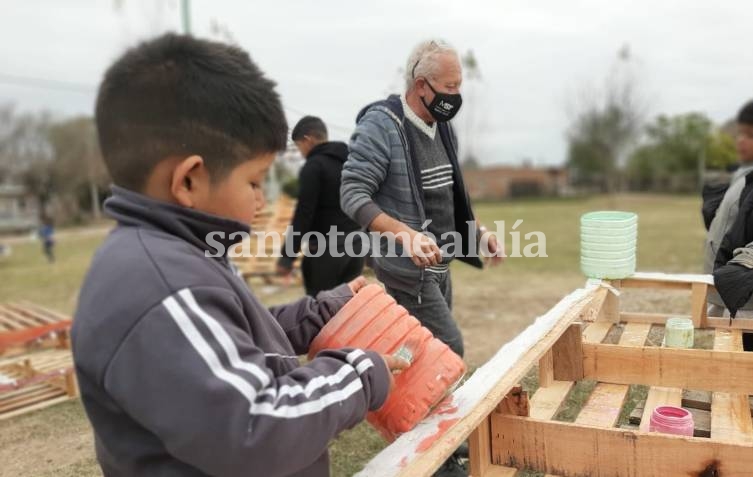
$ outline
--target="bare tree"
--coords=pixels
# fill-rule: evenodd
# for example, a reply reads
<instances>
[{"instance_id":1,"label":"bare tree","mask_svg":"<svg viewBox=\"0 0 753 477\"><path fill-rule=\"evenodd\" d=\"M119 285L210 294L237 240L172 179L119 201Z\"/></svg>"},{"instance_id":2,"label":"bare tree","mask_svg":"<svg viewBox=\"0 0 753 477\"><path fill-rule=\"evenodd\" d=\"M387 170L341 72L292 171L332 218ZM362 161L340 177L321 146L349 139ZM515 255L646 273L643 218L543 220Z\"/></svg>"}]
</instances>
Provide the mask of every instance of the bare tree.
<instances>
[{"instance_id":1,"label":"bare tree","mask_svg":"<svg viewBox=\"0 0 753 477\"><path fill-rule=\"evenodd\" d=\"M575 105L571 109L571 122L566 134L568 142L568 164L576 183L583 185L597 185L605 192L613 192L620 182L620 172L626 163L629 151L633 148L640 135L647 109L638 90L638 83L630 68L631 56L628 46L624 46L618 53L618 59L607 76L602 87L586 86L576 97Z\"/></svg>"}]
</instances>

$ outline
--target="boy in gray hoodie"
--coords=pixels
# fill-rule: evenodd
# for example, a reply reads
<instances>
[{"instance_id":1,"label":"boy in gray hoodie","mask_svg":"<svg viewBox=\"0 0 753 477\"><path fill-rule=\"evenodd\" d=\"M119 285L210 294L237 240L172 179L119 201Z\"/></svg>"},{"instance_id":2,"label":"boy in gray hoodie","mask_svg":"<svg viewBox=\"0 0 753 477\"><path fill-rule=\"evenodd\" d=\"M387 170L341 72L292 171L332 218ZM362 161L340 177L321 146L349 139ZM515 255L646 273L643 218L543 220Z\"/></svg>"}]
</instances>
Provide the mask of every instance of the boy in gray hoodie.
<instances>
[{"instance_id":1,"label":"boy in gray hoodie","mask_svg":"<svg viewBox=\"0 0 753 477\"><path fill-rule=\"evenodd\" d=\"M97 97L96 118L102 153L115 185L105 208L118 224L95 256L81 290L73 328L73 352L83 403L94 429L97 457L105 476L328 476L327 445L338 433L359 423L368 411L378 409L386 399L391 383L390 369L403 365L373 352L354 349L326 350L303 366L296 357L306 352L314 336L364 283L363 279L268 311L253 295L228 261L225 250L238 241L264 202L261 186L277 152L286 146L287 125L275 87L240 48L169 33L128 51L107 70Z\"/></svg>"}]
</instances>

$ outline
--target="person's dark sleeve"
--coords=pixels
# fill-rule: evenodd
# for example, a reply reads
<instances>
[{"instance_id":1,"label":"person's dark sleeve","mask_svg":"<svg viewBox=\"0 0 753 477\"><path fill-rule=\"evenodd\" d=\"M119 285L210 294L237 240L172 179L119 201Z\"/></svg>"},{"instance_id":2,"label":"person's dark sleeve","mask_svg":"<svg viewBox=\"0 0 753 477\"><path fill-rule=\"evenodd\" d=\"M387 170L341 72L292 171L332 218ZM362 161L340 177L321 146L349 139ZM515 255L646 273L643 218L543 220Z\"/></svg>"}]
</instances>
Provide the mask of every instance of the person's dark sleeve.
<instances>
[{"instance_id":1,"label":"person's dark sleeve","mask_svg":"<svg viewBox=\"0 0 753 477\"><path fill-rule=\"evenodd\" d=\"M703 186L702 193L702 214L706 230L709 230L710 226L723 199L725 194L729 187L729 183L724 183L720 184L707 184Z\"/></svg>"},{"instance_id":2,"label":"person's dark sleeve","mask_svg":"<svg viewBox=\"0 0 753 477\"><path fill-rule=\"evenodd\" d=\"M280 324L297 354L307 354L312 340L318 335L321 329L353 296L352 290L346 283L331 290L323 291L317 294L315 298L308 296L302 298L292 303L270 308L270 311Z\"/></svg>"},{"instance_id":3,"label":"person's dark sleeve","mask_svg":"<svg viewBox=\"0 0 753 477\"><path fill-rule=\"evenodd\" d=\"M280 376L267 367L264 354L246 330L236 324L248 320L236 296L228 290L204 287L181 290L166 298L139 321L113 356L102 379L105 390L119 407L155 436L171 455L209 475L235 476L262 475L266 477L285 476L303 471L325 452L330 441L342 431L361 422L367 411L381 408L389 390L389 371L378 353L355 349L325 350L307 364Z\"/></svg>"},{"instance_id":4,"label":"person's dark sleeve","mask_svg":"<svg viewBox=\"0 0 753 477\"><path fill-rule=\"evenodd\" d=\"M286 245L282 251L282 257L278 263L285 268L291 268L293 263L301 249L302 239L304 235L310 231L316 214L319 201L321 184L321 167L317 162L309 159L304 164L299 173L299 195L293 219L291 223L292 231L297 233L286 236ZM288 243L292 244L292 254L288 254Z\"/></svg>"},{"instance_id":5,"label":"person's dark sleeve","mask_svg":"<svg viewBox=\"0 0 753 477\"><path fill-rule=\"evenodd\" d=\"M734 318L738 310L744 306L750 299L753 294L753 270L747 267L737 263L729 263L714 270L713 274L715 286L726 307L730 312L730 316Z\"/></svg>"}]
</instances>

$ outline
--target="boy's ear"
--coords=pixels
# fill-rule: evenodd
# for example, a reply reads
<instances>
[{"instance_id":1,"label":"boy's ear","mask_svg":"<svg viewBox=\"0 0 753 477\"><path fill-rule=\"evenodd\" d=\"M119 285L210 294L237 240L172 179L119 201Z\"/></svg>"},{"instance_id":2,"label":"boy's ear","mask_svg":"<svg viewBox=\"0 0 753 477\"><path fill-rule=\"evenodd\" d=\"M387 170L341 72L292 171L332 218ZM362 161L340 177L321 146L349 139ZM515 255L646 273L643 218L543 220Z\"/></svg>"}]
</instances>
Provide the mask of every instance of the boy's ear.
<instances>
[{"instance_id":1,"label":"boy's ear","mask_svg":"<svg viewBox=\"0 0 753 477\"><path fill-rule=\"evenodd\" d=\"M192 155L179 162L173 169L171 179L170 190L174 198L180 205L190 208L195 208L202 200L208 189L209 176L201 156L196 155Z\"/></svg>"}]
</instances>

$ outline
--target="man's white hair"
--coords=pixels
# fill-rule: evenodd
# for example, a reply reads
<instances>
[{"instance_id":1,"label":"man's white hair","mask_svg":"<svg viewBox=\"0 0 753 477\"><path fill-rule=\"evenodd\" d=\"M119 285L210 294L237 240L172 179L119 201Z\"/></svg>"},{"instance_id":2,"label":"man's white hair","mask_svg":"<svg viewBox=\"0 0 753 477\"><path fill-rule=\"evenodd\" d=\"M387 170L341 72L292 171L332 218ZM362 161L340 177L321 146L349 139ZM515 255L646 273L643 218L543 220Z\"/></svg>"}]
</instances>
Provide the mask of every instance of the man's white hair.
<instances>
[{"instance_id":1,"label":"man's white hair","mask_svg":"<svg viewBox=\"0 0 753 477\"><path fill-rule=\"evenodd\" d=\"M411 89L416 78L421 77L435 78L439 67L439 58L442 54L451 53L457 55L457 51L445 41L438 39L424 41L415 46L408 58L404 73L406 91Z\"/></svg>"}]
</instances>

